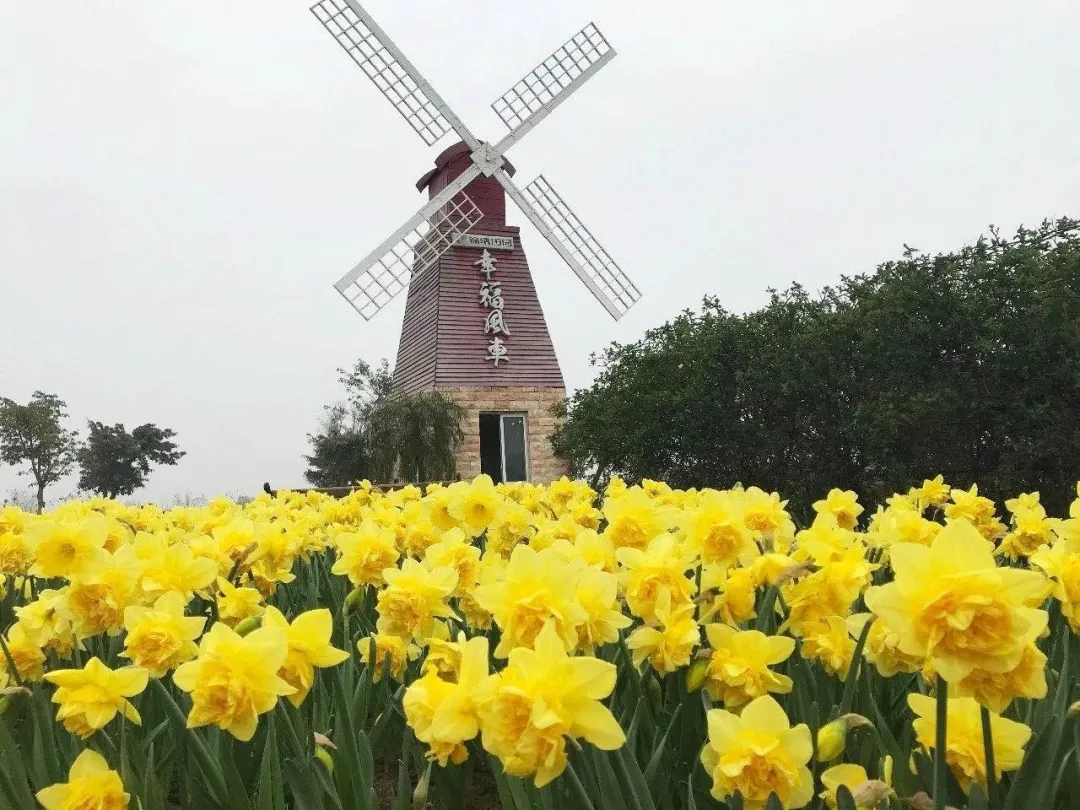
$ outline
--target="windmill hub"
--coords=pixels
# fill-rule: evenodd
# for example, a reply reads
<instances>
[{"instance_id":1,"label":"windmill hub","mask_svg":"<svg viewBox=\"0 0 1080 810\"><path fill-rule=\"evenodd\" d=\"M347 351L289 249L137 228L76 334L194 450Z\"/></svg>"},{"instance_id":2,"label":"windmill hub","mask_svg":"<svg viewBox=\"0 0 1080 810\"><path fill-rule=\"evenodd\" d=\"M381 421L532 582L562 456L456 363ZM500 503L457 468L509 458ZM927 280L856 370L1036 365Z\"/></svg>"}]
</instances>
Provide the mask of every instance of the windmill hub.
<instances>
[{"instance_id":1,"label":"windmill hub","mask_svg":"<svg viewBox=\"0 0 1080 810\"><path fill-rule=\"evenodd\" d=\"M525 256L519 228L505 224L506 197L514 203L612 317L618 320L640 297L640 292L542 174L522 189L517 186L505 153L615 57L615 52L594 24L588 24L490 105L510 131L495 144L480 141L356 0L318 0L310 10L429 147L454 131L462 142L444 151L417 187L428 192L429 202L335 284L338 291L368 321L400 293L408 291L394 380L395 389L404 394L438 389L465 406L464 439L456 461L458 474L466 478L484 472L499 480L547 481L566 473L566 465L553 456L550 439L556 424L552 408L565 397L565 386Z\"/></svg>"},{"instance_id":2,"label":"windmill hub","mask_svg":"<svg viewBox=\"0 0 1080 810\"><path fill-rule=\"evenodd\" d=\"M472 154L472 160L485 177L491 177L502 167L503 161L503 156L497 152L493 146L487 142L482 142L479 149L475 150Z\"/></svg>"}]
</instances>

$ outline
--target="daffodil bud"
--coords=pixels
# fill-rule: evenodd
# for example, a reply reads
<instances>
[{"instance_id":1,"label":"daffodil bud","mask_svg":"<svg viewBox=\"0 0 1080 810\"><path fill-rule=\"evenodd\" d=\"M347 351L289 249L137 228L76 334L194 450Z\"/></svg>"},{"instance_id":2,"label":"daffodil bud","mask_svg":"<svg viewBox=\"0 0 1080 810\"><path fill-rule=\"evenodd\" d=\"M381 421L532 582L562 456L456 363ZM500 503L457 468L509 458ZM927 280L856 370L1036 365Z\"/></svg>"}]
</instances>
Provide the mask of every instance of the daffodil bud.
<instances>
[{"instance_id":1,"label":"daffodil bud","mask_svg":"<svg viewBox=\"0 0 1080 810\"><path fill-rule=\"evenodd\" d=\"M1067 711L1066 716L1071 717L1077 716L1080 712L1080 701L1076 701L1070 705Z\"/></svg>"},{"instance_id":2,"label":"daffodil bud","mask_svg":"<svg viewBox=\"0 0 1080 810\"><path fill-rule=\"evenodd\" d=\"M350 614L358 608L364 598L366 587L357 586L351 591L346 598L344 604L344 610L345 614Z\"/></svg>"},{"instance_id":3,"label":"daffodil bud","mask_svg":"<svg viewBox=\"0 0 1080 810\"><path fill-rule=\"evenodd\" d=\"M330 774L333 774L334 766L332 758L327 749L320 746L316 746L315 751L315 756L326 768Z\"/></svg>"},{"instance_id":4,"label":"daffodil bud","mask_svg":"<svg viewBox=\"0 0 1080 810\"><path fill-rule=\"evenodd\" d=\"M244 637L262 626L262 617L258 616L254 616L243 620L237 624L235 631L239 636Z\"/></svg>"},{"instance_id":5,"label":"daffodil bud","mask_svg":"<svg viewBox=\"0 0 1080 810\"><path fill-rule=\"evenodd\" d=\"M688 692L692 693L701 689L706 679L710 661L702 658L697 658L691 663L686 672L686 687Z\"/></svg>"},{"instance_id":6,"label":"daffodil bud","mask_svg":"<svg viewBox=\"0 0 1080 810\"><path fill-rule=\"evenodd\" d=\"M843 753L846 743L847 734L852 728L870 724L866 718L856 714L847 714L831 722L819 729L817 736L817 758L819 762L828 762L837 758Z\"/></svg>"},{"instance_id":7,"label":"daffodil bud","mask_svg":"<svg viewBox=\"0 0 1080 810\"><path fill-rule=\"evenodd\" d=\"M412 802L412 806L413 810L424 810L427 805L431 772L432 767L430 762L413 793Z\"/></svg>"}]
</instances>

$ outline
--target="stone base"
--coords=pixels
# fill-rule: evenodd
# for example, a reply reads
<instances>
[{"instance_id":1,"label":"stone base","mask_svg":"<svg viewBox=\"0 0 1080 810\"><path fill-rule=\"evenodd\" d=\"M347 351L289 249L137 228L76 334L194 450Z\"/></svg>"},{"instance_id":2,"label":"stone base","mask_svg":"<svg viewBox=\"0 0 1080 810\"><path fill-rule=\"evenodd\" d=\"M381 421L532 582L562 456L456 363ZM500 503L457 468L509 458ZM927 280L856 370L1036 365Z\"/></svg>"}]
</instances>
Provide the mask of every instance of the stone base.
<instances>
[{"instance_id":1,"label":"stone base","mask_svg":"<svg viewBox=\"0 0 1080 810\"><path fill-rule=\"evenodd\" d=\"M548 483L570 473L567 463L555 457L551 444L551 437L558 423L553 411L554 406L565 398L566 392L561 388L535 387L483 387L479 388L448 388L439 390L453 399L466 409L461 426L464 438L457 451L456 468L461 480L470 480L481 473L479 416L482 412L513 413L526 413L526 434L528 457L529 480L534 483Z\"/></svg>"}]
</instances>

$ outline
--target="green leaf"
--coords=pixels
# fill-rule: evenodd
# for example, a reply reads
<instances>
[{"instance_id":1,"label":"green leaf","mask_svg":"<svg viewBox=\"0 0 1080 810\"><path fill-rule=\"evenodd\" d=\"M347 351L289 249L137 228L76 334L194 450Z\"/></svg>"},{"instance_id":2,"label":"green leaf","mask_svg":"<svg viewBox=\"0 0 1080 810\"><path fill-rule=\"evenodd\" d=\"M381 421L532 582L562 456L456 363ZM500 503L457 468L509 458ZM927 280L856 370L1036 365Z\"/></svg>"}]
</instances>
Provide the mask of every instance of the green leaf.
<instances>
[{"instance_id":1,"label":"green leaf","mask_svg":"<svg viewBox=\"0 0 1080 810\"><path fill-rule=\"evenodd\" d=\"M202 787L214 800L223 805L225 799L229 794L224 775L216 760L211 754L204 740L193 730L187 728L187 721L182 711L160 679L151 679L150 683L160 697L173 723L174 727L194 755L197 765L210 784Z\"/></svg>"},{"instance_id":2,"label":"green leaf","mask_svg":"<svg viewBox=\"0 0 1080 810\"><path fill-rule=\"evenodd\" d=\"M844 684L843 693L840 708L840 715L842 716L851 712L855 694L855 689L864 668L863 651L872 625L877 617L872 617L864 625L856 644L853 654L852 662L847 679Z\"/></svg>"},{"instance_id":3,"label":"green leaf","mask_svg":"<svg viewBox=\"0 0 1080 810\"><path fill-rule=\"evenodd\" d=\"M784 810L782 802L776 793L771 793L768 798L765 805L765 810Z\"/></svg>"},{"instance_id":4,"label":"green leaf","mask_svg":"<svg viewBox=\"0 0 1080 810\"><path fill-rule=\"evenodd\" d=\"M772 586L767 590L759 608L755 624L755 629L768 635L770 630L775 628L775 620L774 609L779 591L776 586Z\"/></svg>"},{"instance_id":5,"label":"green leaf","mask_svg":"<svg viewBox=\"0 0 1080 810\"><path fill-rule=\"evenodd\" d=\"M412 790L408 770L407 762L403 759L399 761L399 770L397 788L397 793L393 805L393 810L410 810L412 795Z\"/></svg>"},{"instance_id":6,"label":"green leaf","mask_svg":"<svg viewBox=\"0 0 1080 810\"><path fill-rule=\"evenodd\" d=\"M966 810L988 810L989 806L989 801L987 795L979 784L973 783L969 791L968 798L968 802ZM850 810L855 810L853 804ZM838 810L844 810L844 808L838 808Z\"/></svg>"},{"instance_id":7,"label":"green leaf","mask_svg":"<svg viewBox=\"0 0 1080 810\"><path fill-rule=\"evenodd\" d=\"M656 778L659 772L660 766L667 748L668 739L681 713L682 703L676 707L668 724L659 742L654 745L654 752L644 772L644 777L647 784L655 791L659 789Z\"/></svg>"},{"instance_id":8,"label":"green leaf","mask_svg":"<svg viewBox=\"0 0 1080 810\"><path fill-rule=\"evenodd\" d=\"M850 790L846 785L840 785L837 790L836 795L836 802L837 810L858 810Z\"/></svg>"}]
</instances>

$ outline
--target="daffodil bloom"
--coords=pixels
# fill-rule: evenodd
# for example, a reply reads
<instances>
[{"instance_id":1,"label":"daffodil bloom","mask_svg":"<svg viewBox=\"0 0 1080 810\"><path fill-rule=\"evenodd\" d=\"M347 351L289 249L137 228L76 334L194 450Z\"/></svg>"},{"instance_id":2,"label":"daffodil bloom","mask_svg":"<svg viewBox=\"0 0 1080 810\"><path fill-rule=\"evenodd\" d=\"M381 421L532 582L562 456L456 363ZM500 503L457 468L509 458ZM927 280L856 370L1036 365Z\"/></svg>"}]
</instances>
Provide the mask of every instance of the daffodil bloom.
<instances>
[{"instance_id":1,"label":"daffodil bloom","mask_svg":"<svg viewBox=\"0 0 1080 810\"><path fill-rule=\"evenodd\" d=\"M431 635L436 620L456 616L446 601L456 588L457 574L455 569L447 567L429 569L411 558L406 558L401 569L389 568L382 573L387 586L380 591L377 600L378 619L376 625L378 632L385 635L395 635L407 639L422 640Z\"/></svg>"},{"instance_id":2,"label":"daffodil bloom","mask_svg":"<svg viewBox=\"0 0 1080 810\"><path fill-rule=\"evenodd\" d=\"M776 794L785 810L794 810L805 806L813 798L814 779L807 765L814 751L810 731L804 723L792 728L784 711L771 696L766 695L755 699L745 706L740 715L719 709L710 710L707 715L708 740L701 754L701 762L713 779L712 794L718 801L724 801L738 791L747 810L762 810L771 794Z\"/></svg>"},{"instance_id":3,"label":"daffodil bloom","mask_svg":"<svg viewBox=\"0 0 1080 810\"><path fill-rule=\"evenodd\" d=\"M441 541L428 547L423 559L424 566L430 569L451 568L457 572L457 582L453 595L459 597L470 593L475 586L479 575L480 549L468 542L460 529L453 529L446 533Z\"/></svg>"},{"instance_id":4,"label":"daffodil bloom","mask_svg":"<svg viewBox=\"0 0 1080 810\"><path fill-rule=\"evenodd\" d=\"M427 756L444 768L449 761L459 765L469 756L464 744L479 734L479 723L473 700L475 689L488 676L488 643L485 637L477 637L458 645L460 657L454 680L444 680L435 668L427 668L424 676L408 687L403 698L403 708L408 722L419 740L428 746Z\"/></svg>"},{"instance_id":5,"label":"daffodil bloom","mask_svg":"<svg viewBox=\"0 0 1080 810\"><path fill-rule=\"evenodd\" d=\"M719 565L725 568L732 565L750 565L760 554L752 534L745 524L742 505L737 497L727 492L710 491L703 496L696 509L684 518L683 526L687 547L700 555L703 565Z\"/></svg>"},{"instance_id":6,"label":"daffodil bloom","mask_svg":"<svg viewBox=\"0 0 1080 810\"><path fill-rule=\"evenodd\" d=\"M398 682L404 682L409 662L418 658L421 652L419 647L398 636L377 633L360 639L356 644L361 658L361 662L368 666L373 666L373 681L378 682L382 679L385 667L389 666L390 677ZM374 663L372 659L372 650L374 646Z\"/></svg>"},{"instance_id":7,"label":"daffodil bloom","mask_svg":"<svg viewBox=\"0 0 1080 810\"><path fill-rule=\"evenodd\" d=\"M373 585L382 584L382 572L395 564L400 555L396 545L393 532L371 520L364 520L355 531L343 531L334 538L340 555L331 570L332 574L347 575L352 585Z\"/></svg>"},{"instance_id":8,"label":"daffodil bloom","mask_svg":"<svg viewBox=\"0 0 1080 810\"><path fill-rule=\"evenodd\" d=\"M642 626L632 632L626 642L635 666L641 668L646 660L659 673L670 673L689 664L691 656L700 643L700 629L693 615L693 605L681 605L673 609L670 605L670 596L663 594L656 607L657 626Z\"/></svg>"},{"instance_id":9,"label":"daffodil bloom","mask_svg":"<svg viewBox=\"0 0 1080 810\"><path fill-rule=\"evenodd\" d=\"M300 707L313 685L315 668L324 668L336 666L348 658L348 653L333 646L330 642L332 631L332 616L328 609L311 610L297 616L291 624L276 608L269 606L263 617L263 626L283 630L286 634L288 652L284 663L277 674L296 691L287 696L294 706Z\"/></svg>"},{"instance_id":10,"label":"daffodil bloom","mask_svg":"<svg viewBox=\"0 0 1080 810\"><path fill-rule=\"evenodd\" d=\"M899 633L888 629L883 621L875 621L871 626L863 647L863 655L878 671L882 677L888 678L898 673L915 673L923 668L923 659L919 656L908 655L898 650ZM848 617L845 622L849 635L856 640L860 638L867 622L875 618L869 613L860 613Z\"/></svg>"},{"instance_id":11,"label":"daffodil bloom","mask_svg":"<svg viewBox=\"0 0 1080 810\"><path fill-rule=\"evenodd\" d=\"M751 487L742 492L744 522L754 535L755 540L761 541L766 552L778 551L786 552L795 534L795 526L785 508L787 501L781 499L777 493L766 493L758 487Z\"/></svg>"},{"instance_id":12,"label":"daffodil bloom","mask_svg":"<svg viewBox=\"0 0 1080 810\"><path fill-rule=\"evenodd\" d=\"M194 728L212 724L228 732L241 741L248 741L253 737L258 723L258 716L273 709L279 697L291 694L296 690L277 674L287 659L288 647L286 631L275 627L263 627L242 638L225 624L217 623L201 638L198 658L180 665L172 678L178 688L191 694L193 704L187 720L188 728Z\"/></svg>"},{"instance_id":13,"label":"daffodil bloom","mask_svg":"<svg viewBox=\"0 0 1080 810\"><path fill-rule=\"evenodd\" d=\"M948 698L946 730L946 760L962 788L967 792L974 782L986 789L987 772L980 706L972 697ZM996 777L999 783L1003 772L1017 770L1023 761L1024 747L1033 733L1029 727L991 712L990 721ZM907 703L916 715L913 725L918 742L928 751L936 746L936 707L934 698L919 694L909 694Z\"/></svg>"},{"instance_id":14,"label":"daffodil bloom","mask_svg":"<svg viewBox=\"0 0 1080 810\"><path fill-rule=\"evenodd\" d=\"M27 525L24 534L33 551L35 561L29 571L31 575L42 578L64 577L69 578L76 576L100 561L105 554L105 545L109 532L109 520L102 515L93 513L76 520L41 518Z\"/></svg>"},{"instance_id":15,"label":"daffodil bloom","mask_svg":"<svg viewBox=\"0 0 1080 810\"><path fill-rule=\"evenodd\" d=\"M19 679L25 682L33 682L40 681L44 675L44 666L46 655L42 648L27 632L24 625L16 623L7 632L5 642L9 653L14 663ZM0 655L0 670L10 676L10 666L6 655Z\"/></svg>"},{"instance_id":16,"label":"daffodil bloom","mask_svg":"<svg viewBox=\"0 0 1080 810\"><path fill-rule=\"evenodd\" d=\"M1032 640L1025 646L1023 655L1015 668L1005 673L996 673L980 669L973 670L968 676L954 686L950 686L950 694L957 696L973 696L980 704L1001 714L1015 698L1042 699L1047 695L1046 667L1047 657L1040 651Z\"/></svg>"},{"instance_id":17,"label":"daffodil bloom","mask_svg":"<svg viewBox=\"0 0 1080 810\"><path fill-rule=\"evenodd\" d=\"M567 650L573 649L577 644L577 627L586 621L587 613L577 601L577 584L583 568L568 565L554 549L535 550L528 546L520 545L514 548L502 580L480 585L473 593L479 605L492 614L502 633L501 641L494 651L496 657L505 658L514 647L530 647L547 621L552 621Z\"/></svg>"},{"instance_id":18,"label":"daffodil bloom","mask_svg":"<svg viewBox=\"0 0 1080 810\"><path fill-rule=\"evenodd\" d=\"M22 641L36 646L46 652L54 652L62 659L67 660L77 643L74 633L74 620L68 602L67 590L46 589L40 592L36 601L15 608L18 624L24 634Z\"/></svg>"},{"instance_id":19,"label":"daffodil bloom","mask_svg":"<svg viewBox=\"0 0 1080 810\"><path fill-rule=\"evenodd\" d=\"M55 784L44 788L36 793L36 798L45 810L128 810L130 795L126 793L119 774L110 769L105 759L98 752L88 749L79 754L70 768L67 782Z\"/></svg>"},{"instance_id":20,"label":"daffodil bloom","mask_svg":"<svg viewBox=\"0 0 1080 810\"><path fill-rule=\"evenodd\" d=\"M702 588L709 591L714 587L720 590L702 611L702 621L708 621L715 618L726 624L736 626L756 616L755 601L757 589L757 582L751 569L743 568L733 568L723 572L714 572L707 568L702 572Z\"/></svg>"},{"instance_id":21,"label":"daffodil bloom","mask_svg":"<svg viewBox=\"0 0 1080 810\"><path fill-rule=\"evenodd\" d=\"M705 686L713 700L720 701L727 707L735 708L770 692L785 694L792 691L792 680L788 676L773 672L768 668L788 659L796 646L792 638L780 636L768 636L756 630L740 631L723 624L711 624L704 629L711 649Z\"/></svg>"},{"instance_id":22,"label":"daffodil bloom","mask_svg":"<svg viewBox=\"0 0 1080 810\"><path fill-rule=\"evenodd\" d=\"M219 571L218 563L212 559L196 556L187 543L164 544L148 535L146 540L136 540L136 548L142 556L144 552L142 587L145 594L151 598L170 592L178 594L186 602L190 600L195 592L206 590L215 580Z\"/></svg>"},{"instance_id":23,"label":"daffodil bloom","mask_svg":"<svg viewBox=\"0 0 1080 810\"><path fill-rule=\"evenodd\" d=\"M196 641L203 631L206 617L185 617L185 601L178 592L169 591L157 599L151 608L136 605L127 607L124 612L124 626L127 631L124 650L120 655L131 660L133 664L146 669L152 678L161 678L168 671L195 657L199 651Z\"/></svg>"},{"instance_id":24,"label":"daffodil bloom","mask_svg":"<svg viewBox=\"0 0 1080 810\"><path fill-rule=\"evenodd\" d=\"M618 642L619 632L632 624L632 620L621 612L618 600L618 583L616 575L590 568L580 572L575 597L586 615L585 621L576 626L579 650L591 653L595 647Z\"/></svg>"},{"instance_id":25,"label":"daffodil bloom","mask_svg":"<svg viewBox=\"0 0 1080 810\"><path fill-rule=\"evenodd\" d=\"M104 553L85 567L68 589L67 603L74 620L75 633L82 639L100 634L118 635L122 627L125 608L139 596L137 589L142 566L132 545L125 545L112 554Z\"/></svg>"},{"instance_id":26,"label":"daffodil bloom","mask_svg":"<svg viewBox=\"0 0 1080 810\"><path fill-rule=\"evenodd\" d=\"M830 810L837 810L836 794L839 787L844 786L853 792L870 780L865 768L860 765L854 764L839 764L826 769L821 775L821 783L825 789L818 795ZM861 810L872 805L857 805Z\"/></svg>"},{"instance_id":27,"label":"daffodil bloom","mask_svg":"<svg viewBox=\"0 0 1080 810\"><path fill-rule=\"evenodd\" d=\"M948 683L960 682L976 668L999 674L1014 669L1022 658L1027 640L1047 627L1047 613L1034 607L1044 599L1050 588L1044 576L1038 572L997 567L991 551L978 531L966 521L954 521L940 532L930 548L902 542L891 548L891 563L895 577L892 583L868 589L865 599L867 605L898 637L897 646L904 654L924 657Z\"/></svg>"},{"instance_id":28,"label":"daffodil bloom","mask_svg":"<svg viewBox=\"0 0 1080 810\"><path fill-rule=\"evenodd\" d=\"M835 488L830 490L825 499L815 502L812 507L819 515L825 513L832 515L843 529L853 529L857 522L858 516L863 513L864 509L858 502L858 495L852 491L846 491Z\"/></svg>"},{"instance_id":29,"label":"daffodil bloom","mask_svg":"<svg viewBox=\"0 0 1080 810\"><path fill-rule=\"evenodd\" d=\"M620 576L624 587L627 605L632 613L650 624L656 620L656 604L660 596L666 593L674 609L690 603L696 590L695 583L686 576L693 563L693 556L684 550L673 535L666 534L657 537L650 542L645 550L634 548L617 549L616 557L624 569Z\"/></svg>"},{"instance_id":30,"label":"daffodil bloom","mask_svg":"<svg viewBox=\"0 0 1080 810\"><path fill-rule=\"evenodd\" d=\"M217 580L219 592L217 599L217 608L220 621L233 628L246 619L262 615L265 607L262 603L262 596L259 591L253 588L233 586L230 582L220 576Z\"/></svg>"},{"instance_id":31,"label":"daffodil bloom","mask_svg":"<svg viewBox=\"0 0 1080 810\"><path fill-rule=\"evenodd\" d=\"M68 731L84 739L101 729L119 713L138 726L142 723L139 713L127 698L141 693L147 685L148 675L147 670L137 667L126 667L113 671L97 658L93 656L83 669L57 670L46 674L44 679L58 687L51 700L58 704L57 717Z\"/></svg>"},{"instance_id":32,"label":"daffodil bloom","mask_svg":"<svg viewBox=\"0 0 1080 810\"><path fill-rule=\"evenodd\" d=\"M625 734L611 713L600 701L610 694L616 683L616 669L613 664L590 657L567 657L565 645L550 621L537 636L535 650L519 647L511 651L505 669L488 677L475 690L474 699L480 720L483 748L499 759L507 773L523 778L532 777L537 788L542 787L560 775L566 766L566 737L581 738L604 750L614 750L625 744Z\"/></svg>"},{"instance_id":33,"label":"daffodil bloom","mask_svg":"<svg viewBox=\"0 0 1080 810\"><path fill-rule=\"evenodd\" d=\"M456 490L448 508L449 513L472 537L481 534L490 524L496 516L500 500L500 496L490 476L484 474L477 477L468 485Z\"/></svg>"},{"instance_id":34,"label":"daffodil bloom","mask_svg":"<svg viewBox=\"0 0 1080 810\"><path fill-rule=\"evenodd\" d=\"M819 661L828 673L846 681L854 653L855 643L848 632L844 618L837 616L830 616L823 619L808 623L802 628L804 634L801 652L805 659Z\"/></svg>"},{"instance_id":35,"label":"daffodil bloom","mask_svg":"<svg viewBox=\"0 0 1080 810\"><path fill-rule=\"evenodd\" d=\"M610 493L603 503L602 512L608 523L604 533L615 549L627 548L644 550L652 539L666 532L675 515L674 509L656 506L640 489L629 489L616 497Z\"/></svg>"}]
</instances>

